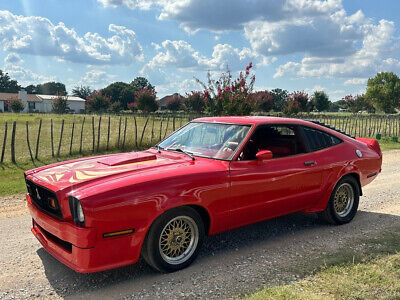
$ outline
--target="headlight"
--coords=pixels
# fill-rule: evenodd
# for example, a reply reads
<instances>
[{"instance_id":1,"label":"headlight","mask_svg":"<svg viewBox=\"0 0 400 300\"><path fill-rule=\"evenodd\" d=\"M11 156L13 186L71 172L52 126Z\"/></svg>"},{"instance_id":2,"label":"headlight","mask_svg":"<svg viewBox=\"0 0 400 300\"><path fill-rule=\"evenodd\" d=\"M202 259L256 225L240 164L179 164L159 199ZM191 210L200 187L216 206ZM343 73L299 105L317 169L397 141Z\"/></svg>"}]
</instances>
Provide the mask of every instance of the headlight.
<instances>
[{"instance_id":1,"label":"headlight","mask_svg":"<svg viewBox=\"0 0 400 300\"><path fill-rule=\"evenodd\" d=\"M84 212L81 205L80 201L76 198L71 196L69 198L69 202L71 214L74 221L76 223L79 225L84 225L85 219Z\"/></svg>"}]
</instances>

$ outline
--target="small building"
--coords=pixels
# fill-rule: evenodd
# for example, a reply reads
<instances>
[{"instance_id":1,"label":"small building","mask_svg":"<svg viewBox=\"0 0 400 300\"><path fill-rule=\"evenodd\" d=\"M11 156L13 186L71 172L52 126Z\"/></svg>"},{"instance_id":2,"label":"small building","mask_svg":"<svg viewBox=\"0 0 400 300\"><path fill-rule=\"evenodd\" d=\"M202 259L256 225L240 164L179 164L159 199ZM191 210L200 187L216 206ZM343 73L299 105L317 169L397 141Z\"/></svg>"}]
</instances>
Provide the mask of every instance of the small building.
<instances>
[{"instance_id":1,"label":"small building","mask_svg":"<svg viewBox=\"0 0 400 300\"><path fill-rule=\"evenodd\" d=\"M11 111L8 105L8 101L15 99L20 99L25 105L25 109L21 112L28 113L36 112L41 113L48 113L52 112L52 101L59 96L51 95L29 94L24 90L22 90L17 93L0 93L0 110L3 112L7 112ZM74 113L85 113L85 102L86 100L79 97L71 96L65 96L67 99L67 103L70 111Z\"/></svg>"},{"instance_id":2,"label":"small building","mask_svg":"<svg viewBox=\"0 0 400 300\"><path fill-rule=\"evenodd\" d=\"M165 96L162 98L158 100L159 110L166 110L167 102L174 97L180 97L181 99L185 98L178 93L173 93L175 94Z\"/></svg>"}]
</instances>

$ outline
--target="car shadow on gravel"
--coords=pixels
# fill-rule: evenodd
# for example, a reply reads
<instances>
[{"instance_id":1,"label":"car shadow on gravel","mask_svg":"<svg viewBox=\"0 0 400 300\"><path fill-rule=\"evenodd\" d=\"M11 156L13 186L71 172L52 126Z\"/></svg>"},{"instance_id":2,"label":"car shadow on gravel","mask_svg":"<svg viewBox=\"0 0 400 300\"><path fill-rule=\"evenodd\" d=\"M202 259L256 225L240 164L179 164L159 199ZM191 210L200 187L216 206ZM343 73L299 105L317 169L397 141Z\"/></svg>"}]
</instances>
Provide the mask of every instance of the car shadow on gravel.
<instances>
[{"instance_id":1,"label":"car shadow on gravel","mask_svg":"<svg viewBox=\"0 0 400 300\"><path fill-rule=\"evenodd\" d=\"M248 252L255 253L269 251L284 260L286 259L285 255L292 256L293 252L297 252L295 240L304 239L304 243L316 243L315 237L327 236L334 233L350 236L365 230L377 230L375 224L400 224L400 217L393 215L359 211L356 217L351 223L341 226L333 226L320 221L315 214L298 213L269 220L247 226L206 238L205 242L197 260L187 269L171 274L162 274L153 270L141 259L136 264L107 271L89 274L79 274L60 263L42 248L36 251L44 266L46 278L60 297L86 298L95 294L101 295L106 298L116 297L121 298L126 294L133 294L137 296L146 295L158 287L160 283L166 281L178 284L186 279L195 277L213 268L221 269L221 272L231 272L228 266L236 263ZM279 249L287 248L284 252L280 253ZM175 298L173 294L169 294L169 298ZM308 258L303 256L303 260Z\"/></svg>"}]
</instances>

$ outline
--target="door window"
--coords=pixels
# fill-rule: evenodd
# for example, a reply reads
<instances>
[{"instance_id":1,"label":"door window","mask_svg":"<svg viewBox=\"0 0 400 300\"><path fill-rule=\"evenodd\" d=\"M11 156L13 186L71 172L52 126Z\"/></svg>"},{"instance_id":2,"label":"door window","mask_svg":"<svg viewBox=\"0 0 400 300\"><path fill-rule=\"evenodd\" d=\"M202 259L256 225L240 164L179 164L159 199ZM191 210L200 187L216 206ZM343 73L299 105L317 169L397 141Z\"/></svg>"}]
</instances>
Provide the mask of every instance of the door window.
<instances>
[{"instance_id":1,"label":"door window","mask_svg":"<svg viewBox=\"0 0 400 300\"><path fill-rule=\"evenodd\" d=\"M300 134L299 127L295 125L273 124L275 125L260 125L255 131L240 154L238 160L255 160L257 152L263 150L268 150L272 152L274 158L280 158L305 153L306 151L303 141Z\"/></svg>"}]
</instances>

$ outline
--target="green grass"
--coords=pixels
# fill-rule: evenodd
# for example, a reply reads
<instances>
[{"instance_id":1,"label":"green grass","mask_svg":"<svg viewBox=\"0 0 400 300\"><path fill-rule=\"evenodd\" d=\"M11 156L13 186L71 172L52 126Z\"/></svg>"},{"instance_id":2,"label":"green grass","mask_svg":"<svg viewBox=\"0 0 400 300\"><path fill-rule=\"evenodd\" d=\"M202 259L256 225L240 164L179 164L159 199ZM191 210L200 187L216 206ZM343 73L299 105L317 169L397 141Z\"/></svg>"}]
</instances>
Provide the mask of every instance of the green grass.
<instances>
[{"instance_id":1,"label":"green grass","mask_svg":"<svg viewBox=\"0 0 400 300\"><path fill-rule=\"evenodd\" d=\"M3 144L5 133L5 124L7 121L7 137L5 147L4 163L11 161L11 141L13 121L16 121L15 147L16 159L17 162L24 162L30 159L30 156L27 139L26 122L28 122L29 134L29 141L34 157L35 155L39 124L42 119L42 124L38 152L38 158L47 159L52 157L51 128L51 120L53 120L53 152L56 157L60 146L60 156L75 155L79 155L80 151L82 125L84 120L82 139L82 152L91 153L93 149L93 130L92 117L94 121L94 144L95 152L100 152L116 150L123 151L145 148L156 143L165 136L173 132L174 126L173 117L160 119L160 116L151 117L148 122L144 132L143 130L146 123L147 117L142 115L136 115L136 129L133 114L129 114L121 116L111 115L101 115L100 132L99 136L99 122L100 116L96 115L65 115L43 114L22 114L0 113L0 155ZM187 123L188 117L175 118L175 130ZM108 146L107 150L108 128L108 121L110 117L110 132ZM60 145L61 128L64 119L64 129L62 139ZM72 139L72 129L74 126L74 134ZM125 119L126 121L126 131L125 128Z\"/></svg>"},{"instance_id":2,"label":"green grass","mask_svg":"<svg viewBox=\"0 0 400 300\"><path fill-rule=\"evenodd\" d=\"M363 251L346 248L342 249L336 253L315 260L302 265L299 269L303 272L308 272L312 274L299 281L289 284L271 287L267 287L260 291L246 297L247 300L270 299L387 299L400 299L400 228L396 228L373 239L365 239L357 242L364 244Z\"/></svg>"}]
</instances>

